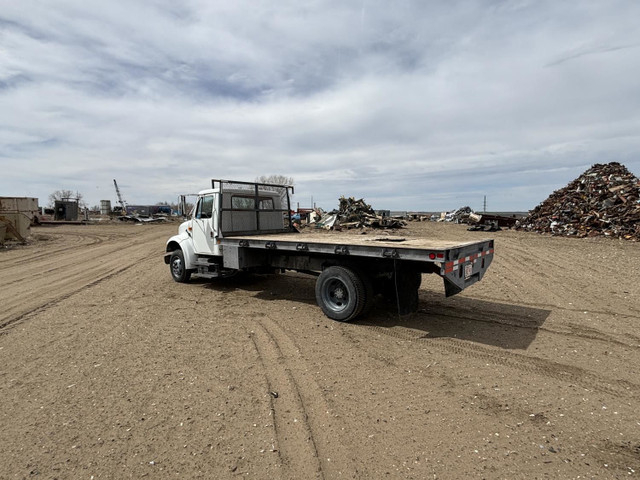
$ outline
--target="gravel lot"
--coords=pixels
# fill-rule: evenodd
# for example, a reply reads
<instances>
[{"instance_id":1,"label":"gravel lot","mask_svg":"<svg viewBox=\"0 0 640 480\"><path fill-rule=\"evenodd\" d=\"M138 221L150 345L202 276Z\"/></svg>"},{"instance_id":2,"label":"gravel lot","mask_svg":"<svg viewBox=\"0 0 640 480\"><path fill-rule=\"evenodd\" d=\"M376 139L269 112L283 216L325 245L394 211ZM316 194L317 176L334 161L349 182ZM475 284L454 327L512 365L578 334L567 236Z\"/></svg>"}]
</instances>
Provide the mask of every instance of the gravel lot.
<instances>
[{"instance_id":1,"label":"gravel lot","mask_svg":"<svg viewBox=\"0 0 640 480\"><path fill-rule=\"evenodd\" d=\"M457 296L445 299L440 277L424 275L418 313L399 318L393 305L380 298L369 317L346 325L326 319L315 303L314 278L292 273L227 281L194 280L189 284L174 283L162 258L166 239L177 230L177 223L140 225L116 224L33 228L34 243L0 252L0 478L94 479L151 478L257 478L261 479L358 478L439 479L638 478L640 466L640 244L607 239L558 238L513 231L480 234L452 224L412 223L401 235L465 241L490 236L496 239L496 256L484 280Z\"/></svg>"}]
</instances>

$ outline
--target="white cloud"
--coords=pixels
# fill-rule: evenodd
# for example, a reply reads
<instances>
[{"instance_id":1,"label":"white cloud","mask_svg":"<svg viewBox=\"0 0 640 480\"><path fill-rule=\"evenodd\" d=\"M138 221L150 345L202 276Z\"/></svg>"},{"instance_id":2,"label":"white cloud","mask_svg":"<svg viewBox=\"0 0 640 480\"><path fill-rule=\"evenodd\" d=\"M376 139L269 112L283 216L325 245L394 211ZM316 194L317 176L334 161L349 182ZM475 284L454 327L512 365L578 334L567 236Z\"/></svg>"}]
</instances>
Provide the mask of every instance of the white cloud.
<instances>
[{"instance_id":1,"label":"white cloud","mask_svg":"<svg viewBox=\"0 0 640 480\"><path fill-rule=\"evenodd\" d=\"M104 198L115 199L111 178L117 178L128 200L137 204L173 199L178 193L205 188L212 177L252 179L261 174L279 173L296 178L298 197L306 202L311 196L326 208L335 208L339 194L362 196L379 208L437 210L478 202L486 193L495 209L528 210L596 162L621 161L637 174L640 170L640 94L638 85L640 36L635 24L640 5L633 1L564 3L560 2L399 2L363 1L357 5L340 2L126 2L112 1L98 6L70 0L53 6L39 2L7 2L0 11L0 112L0 195L37 195L43 202L54 189L78 189L92 205Z\"/></svg>"}]
</instances>

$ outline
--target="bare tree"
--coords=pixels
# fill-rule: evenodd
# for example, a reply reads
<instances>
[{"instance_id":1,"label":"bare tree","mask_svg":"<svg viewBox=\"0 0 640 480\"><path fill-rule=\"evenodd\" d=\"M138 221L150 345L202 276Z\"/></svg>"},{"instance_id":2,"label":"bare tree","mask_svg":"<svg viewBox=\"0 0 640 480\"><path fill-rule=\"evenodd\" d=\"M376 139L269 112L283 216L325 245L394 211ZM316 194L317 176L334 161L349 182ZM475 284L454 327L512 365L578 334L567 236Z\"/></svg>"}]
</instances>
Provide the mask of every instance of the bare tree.
<instances>
[{"instance_id":1,"label":"bare tree","mask_svg":"<svg viewBox=\"0 0 640 480\"><path fill-rule=\"evenodd\" d=\"M63 189L64 190L57 190L49 195L49 206L53 207L56 201L65 200L76 200L79 206L85 207L85 203L83 201L83 196L81 193Z\"/></svg>"},{"instance_id":2,"label":"bare tree","mask_svg":"<svg viewBox=\"0 0 640 480\"><path fill-rule=\"evenodd\" d=\"M271 175L267 176L263 175L256 178L255 181L257 183L262 183L282 185L290 185L288 186L294 185L294 178L281 175Z\"/></svg>"},{"instance_id":3,"label":"bare tree","mask_svg":"<svg viewBox=\"0 0 640 480\"><path fill-rule=\"evenodd\" d=\"M274 185L293 186L294 184L294 180L292 177L288 177L281 175L271 175L267 176L263 175L259 177L256 177L255 182L257 183L276 184ZM283 203L283 205L287 195L287 191L285 188L271 187L261 187L267 190L270 190L279 192Z\"/></svg>"}]
</instances>

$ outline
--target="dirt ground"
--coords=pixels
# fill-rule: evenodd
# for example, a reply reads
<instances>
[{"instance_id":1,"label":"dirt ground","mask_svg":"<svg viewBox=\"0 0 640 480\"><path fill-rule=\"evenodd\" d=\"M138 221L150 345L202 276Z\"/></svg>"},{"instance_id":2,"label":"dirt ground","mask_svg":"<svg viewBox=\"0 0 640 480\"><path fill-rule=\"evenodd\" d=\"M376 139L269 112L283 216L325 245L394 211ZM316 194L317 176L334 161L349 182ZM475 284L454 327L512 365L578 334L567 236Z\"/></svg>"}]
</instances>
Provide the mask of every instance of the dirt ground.
<instances>
[{"instance_id":1,"label":"dirt ground","mask_svg":"<svg viewBox=\"0 0 640 480\"><path fill-rule=\"evenodd\" d=\"M431 479L638 478L640 466L640 244L607 239L554 238L525 232L468 233L463 225L412 223L401 235L449 239L495 238L495 259L483 281L446 300L440 277L424 275L418 313L399 318L393 305L380 298L368 318L345 324L327 319L315 303L313 278L293 273L223 282L195 280L188 284L175 284L162 260L165 240L178 229L175 224L34 227L34 244L0 251L0 478L93 479L153 478L364 479Z\"/></svg>"}]
</instances>

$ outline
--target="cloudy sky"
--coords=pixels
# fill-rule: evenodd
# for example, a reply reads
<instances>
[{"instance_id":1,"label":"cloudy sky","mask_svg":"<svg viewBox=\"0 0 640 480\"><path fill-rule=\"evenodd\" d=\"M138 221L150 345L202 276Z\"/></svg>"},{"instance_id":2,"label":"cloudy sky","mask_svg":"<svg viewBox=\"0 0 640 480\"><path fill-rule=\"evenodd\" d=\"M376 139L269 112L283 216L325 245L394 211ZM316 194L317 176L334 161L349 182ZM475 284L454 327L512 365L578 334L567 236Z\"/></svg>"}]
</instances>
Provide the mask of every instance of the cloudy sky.
<instances>
[{"instance_id":1,"label":"cloudy sky","mask_svg":"<svg viewBox=\"0 0 640 480\"><path fill-rule=\"evenodd\" d=\"M34 1L0 0L0 196L36 196L45 205L49 194L62 188L81 192L90 207L105 198L115 202L114 177L129 204L155 203L209 187L211 177L253 181L259 175L281 174L295 178L296 200L306 207L312 200L326 209L336 208L339 195L363 197L376 208L435 211L467 205L480 210L486 194L488 210L529 210L595 163L619 161L640 175L640 1L523 1L262 0Z\"/></svg>"}]
</instances>

